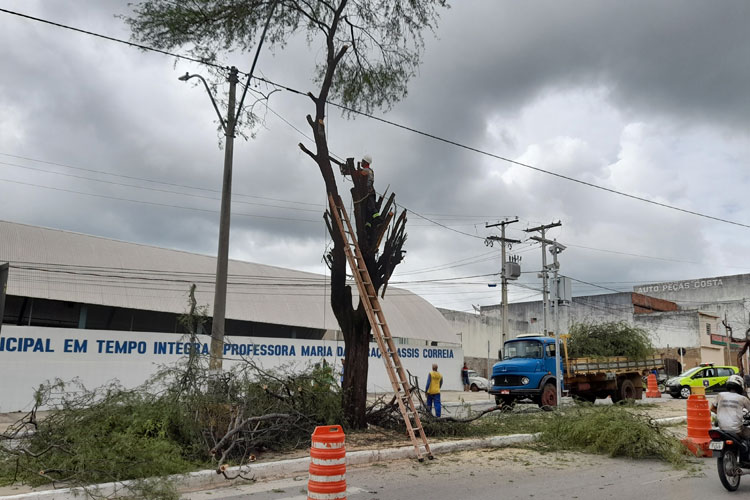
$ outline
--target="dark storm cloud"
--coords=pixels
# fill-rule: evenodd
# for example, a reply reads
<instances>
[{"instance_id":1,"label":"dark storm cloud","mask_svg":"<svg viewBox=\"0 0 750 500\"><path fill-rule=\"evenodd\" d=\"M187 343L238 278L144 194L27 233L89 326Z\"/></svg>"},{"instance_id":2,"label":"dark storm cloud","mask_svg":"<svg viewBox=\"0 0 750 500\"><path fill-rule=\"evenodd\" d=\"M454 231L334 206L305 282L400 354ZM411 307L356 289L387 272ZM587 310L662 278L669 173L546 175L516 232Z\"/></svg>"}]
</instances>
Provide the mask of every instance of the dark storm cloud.
<instances>
[{"instance_id":1,"label":"dark storm cloud","mask_svg":"<svg viewBox=\"0 0 750 500\"><path fill-rule=\"evenodd\" d=\"M740 220L750 220L742 200L750 181L743 163L749 151L746 133L750 82L750 45L746 41L746 2L494 2L461 0L443 14L436 40L427 36L424 63L409 87L409 97L381 117L475 147L604 186ZM152 191L0 166L1 178L90 193L207 210L202 212L65 193L0 182L0 218L202 253L215 254L219 203L217 199L224 153L217 145L216 117L203 88L175 80L186 71L207 74L205 68L32 22L4 16L4 30L0 35L0 59L7 70L0 75L0 151L130 176L131 180L30 162L25 165L182 193ZM509 237L525 239L522 228L562 219L564 227L549 234L567 243L705 263L701 265L643 259L570 247L561 257L565 272L588 281L628 281L713 275L712 261L735 266L744 249L734 243L738 230L597 191L361 117L346 121L330 106L328 132L332 151L340 157L373 155L377 189L396 191L398 204L466 234L439 227L410 212L407 257L394 279L412 280L479 275L497 271L500 258L413 274L407 274L486 253L484 223L519 214ZM309 134L305 116L313 111L310 99L281 91L271 98L255 139L235 142L231 256L257 262L320 272L327 239L321 215L325 203L323 183L316 165L296 147ZM3 6L127 39L128 28L114 16L128 9L126 2L18 2ZM283 50L262 53L258 69L263 75L303 91L315 90L310 77L319 49L296 39ZM470 310L470 304L499 302L499 290L487 288L489 276L468 287L423 283L413 287L438 305ZM538 287L534 269L541 267L540 249L521 244L526 283ZM225 60L247 70L250 56L232 53ZM145 182L139 178L202 188L198 190ZM527 296L534 291L516 287L511 297ZM339 190L348 195L349 182L340 178Z\"/></svg>"},{"instance_id":2,"label":"dark storm cloud","mask_svg":"<svg viewBox=\"0 0 750 500\"><path fill-rule=\"evenodd\" d=\"M494 107L518 107L540 92L568 86L592 86L605 85L613 90L613 96L620 104L651 112L663 112L687 118L695 116L725 122L747 123L749 101L745 91L750 82L750 49L745 32L750 6L744 1L723 2L719 4L693 1L587 2L583 1L487 2L458 2L443 18L436 42L430 42L420 79L410 90L412 96L429 92L434 99L419 99L434 105L420 107L420 115L439 127L462 126L461 117L477 113L482 115ZM467 106L466 115L458 109Z\"/></svg>"}]
</instances>

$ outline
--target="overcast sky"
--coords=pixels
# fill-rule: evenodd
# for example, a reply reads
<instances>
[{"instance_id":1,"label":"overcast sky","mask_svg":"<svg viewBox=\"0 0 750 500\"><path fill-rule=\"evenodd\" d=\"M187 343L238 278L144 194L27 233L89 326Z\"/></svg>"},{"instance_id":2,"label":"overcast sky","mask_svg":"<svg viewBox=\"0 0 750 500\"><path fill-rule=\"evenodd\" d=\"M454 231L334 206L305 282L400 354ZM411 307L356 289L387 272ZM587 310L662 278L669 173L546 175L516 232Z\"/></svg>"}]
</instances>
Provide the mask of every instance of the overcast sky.
<instances>
[{"instance_id":1,"label":"overcast sky","mask_svg":"<svg viewBox=\"0 0 750 500\"><path fill-rule=\"evenodd\" d=\"M409 97L380 117L502 157L599 186L749 226L750 159L750 3L743 1L457 1L443 13L435 37L428 36L424 62L409 88ZM219 147L215 113L203 88L176 80L184 72L208 72L197 65L0 12L0 219L212 255L216 254L223 151ZM648 204L415 134L365 117L348 120L331 110L328 127L331 150L340 157L372 155L378 191L390 186L401 206L409 210L407 256L391 281L412 290L439 307L464 310L500 302L499 276L499 247L485 247L484 237L500 233L484 226L517 215L506 236L527 241L526 228L558 221L563 225L547 233L568 247L560 256L562 274L600 287L575 282L574 295L633 289L638 284L747 273L750 229ZM316 165L295 146L301 141L311 145L305 115L314 111L308 98L279 91L258 111L266 120L253 139L236 141L231 258L322 273L322 258L329 241L322 219L326 191ZM127 40L130 31L116 15L129 12L127 2L111 0L44 1L0 0L0 7ZM262 52L257 71L272 80L303 91L315 90L310 71L319 48L293 42L284 50ZM541 248L525 241L510 252L522 256L523 277L510 290L511 301L535 300L540 283ZM249 54L229 54L223 61L248 71L252 60Z\"/></svg>"}]
</instances>

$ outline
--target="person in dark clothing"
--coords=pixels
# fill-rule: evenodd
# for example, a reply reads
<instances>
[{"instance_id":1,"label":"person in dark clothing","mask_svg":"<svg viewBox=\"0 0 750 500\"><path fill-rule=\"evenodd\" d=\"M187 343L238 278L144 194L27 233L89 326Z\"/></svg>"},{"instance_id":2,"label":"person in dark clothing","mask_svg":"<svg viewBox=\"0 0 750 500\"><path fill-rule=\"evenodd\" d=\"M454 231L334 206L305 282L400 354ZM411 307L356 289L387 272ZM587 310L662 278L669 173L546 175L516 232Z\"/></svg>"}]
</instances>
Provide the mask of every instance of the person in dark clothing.
<instances>
[{"instance_id":1,"label":"person in dark clothing","mask_svg":"<svg viewBox=\"0 0 750 500\"><path fill-rule=\"evenodd\" d=\"M465 361L461 370L461 374L462 382L464 387L464 391L470 391L469 370L466 362Z\"/></svg>"},{"instance_id":2,"label":"person in dark clothing","mask_svg":"<svg viewBox=\"0 0 750 500\"><path fill-rule=\"evenodd\" d=\"M371 227L376 220L381 215L377 212L376 197L376 193L374 189L374 173L371 167L372 159L370 155L365 155L361 161L361 169L359 170L360 174L367 177L367 195L365 201L365 221L367 227Z\"/></svg>"}]
</instances>

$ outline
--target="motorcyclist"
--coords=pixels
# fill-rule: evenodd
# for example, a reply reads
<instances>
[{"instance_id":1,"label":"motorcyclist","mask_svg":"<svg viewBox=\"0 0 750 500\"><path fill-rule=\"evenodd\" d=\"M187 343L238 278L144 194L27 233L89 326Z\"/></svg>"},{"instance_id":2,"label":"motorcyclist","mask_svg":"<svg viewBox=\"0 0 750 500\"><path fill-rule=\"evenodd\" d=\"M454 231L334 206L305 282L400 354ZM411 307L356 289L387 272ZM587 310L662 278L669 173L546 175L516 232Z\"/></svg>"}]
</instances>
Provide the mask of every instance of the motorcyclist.
<instances>
[{"instance_id":1,"label":"motorcyclist","mask_svg":"<svg viewBox=\"0 0 750 500\"><path fill-rule=\"evenodd\" d=\"M735 434L746 440L750 439L750 428L743 427L743 408L750 412L750 400L745 394L745 386L742 377L736 374L730 376L727 381L726 386L728 392L719 393L714 403L711 407L711 411L716 413L718 425L721 430Z\"/></svg>"}]
</instances>

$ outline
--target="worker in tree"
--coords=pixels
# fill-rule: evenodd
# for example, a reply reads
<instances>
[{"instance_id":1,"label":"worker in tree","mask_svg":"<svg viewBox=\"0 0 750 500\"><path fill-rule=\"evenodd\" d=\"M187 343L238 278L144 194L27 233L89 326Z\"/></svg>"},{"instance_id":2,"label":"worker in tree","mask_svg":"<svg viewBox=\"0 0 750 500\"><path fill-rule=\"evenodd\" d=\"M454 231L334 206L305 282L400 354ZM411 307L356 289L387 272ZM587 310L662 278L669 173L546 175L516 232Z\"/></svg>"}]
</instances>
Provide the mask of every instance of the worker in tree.
<instances>
[{"instance_id":1,"label":"worker in tree","mask_svg":"<svg viewBox=\"0 0 750 500\"><path fill-rule=\"evenodd\" d=\"M367 194L365 200L365 217L366 227L371 227L381 215L377 212L376 197L376 193L374 189L374 173L370 166L372 162L372 159L370 155L365 155L361 161L361 168L359 171L360 175L366 176L367 180Z\"/></svg>"}]
</instances>

